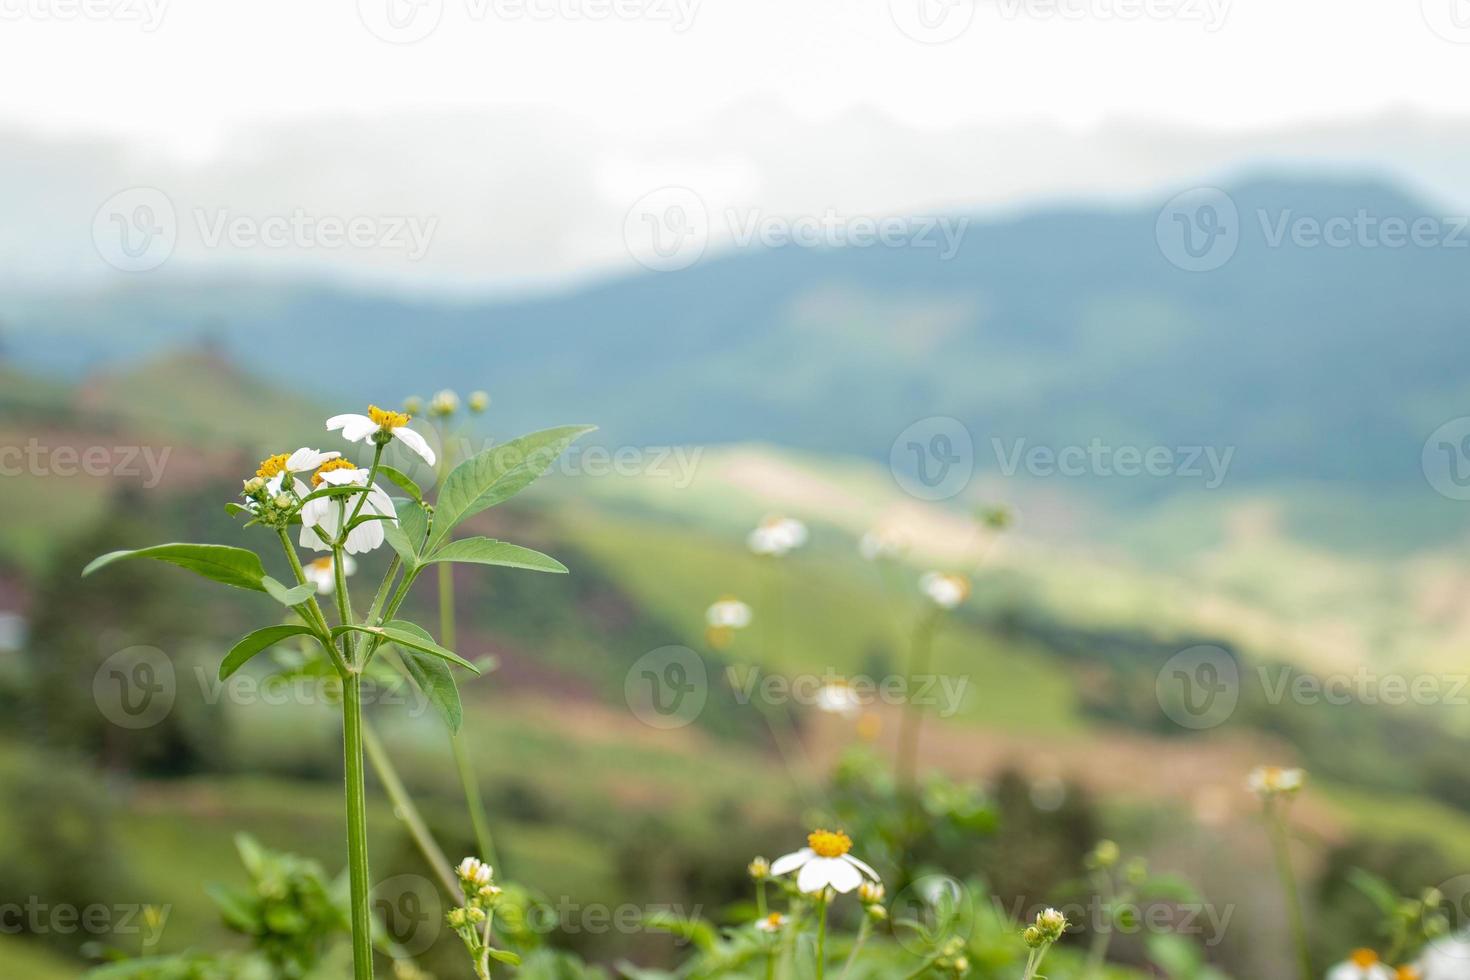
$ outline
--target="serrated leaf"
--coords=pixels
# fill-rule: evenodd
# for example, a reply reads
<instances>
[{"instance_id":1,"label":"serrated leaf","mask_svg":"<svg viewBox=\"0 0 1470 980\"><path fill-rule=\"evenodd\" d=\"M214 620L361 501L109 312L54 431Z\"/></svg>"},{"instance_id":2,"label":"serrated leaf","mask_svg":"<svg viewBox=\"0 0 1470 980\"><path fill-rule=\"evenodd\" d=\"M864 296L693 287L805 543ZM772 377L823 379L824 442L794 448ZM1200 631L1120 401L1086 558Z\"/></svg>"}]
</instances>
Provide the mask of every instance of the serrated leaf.
<instances>
[{"instance_id":1,"label":"serrated leaf","mask_svg":"<svg viewBox=\"0 0 1470 980\"><path fill-rule=\"evenodd\" d=\"M395 620L378 627L359 625L338 626L332 629L333 638L338 637L347 632L357 632L379 637L390 642L427 653L468 669L477 674L481 671L476 666L453 652L431 640L422 638L427 634L413 623Z\"/></svg>"},{"instance_id":2,"label":"serrated leaf","mask_svg":"<svg viewBox=\"0 0 1470 980\"><path fill-rule=\"evenodd\" d=\"M405 474L393 467L380 464L377 472L402 489L415 503L423 503L423 493L415 481Z\"/></svg>"},{"instance_id":3,"label":"serrated leaf","mask_svg":"<svg viewBox=\"0 0 1470 980\"><path fill-rule=\"evenodd\" d=\"M466 519L513 496L543 474L574 440L596 427L590 426L565 426L535 432L481 452L459 464L448 476L437 503L431 547L446 539L453 530Z\"/></svg>"},{"instance_id":4,"label":"serrated leaf","mask_svg":"<svg viewBox=\"0 0 1470 980\"><path fill-rule=\"evenodd\" d=\"M301 625L278 625L257 630L249 634L236 643L222 661L219 671L219 679L223 681L237 671L255 655L283 640L296 636L313 634L310 629Z\"/></svg>"},{"instance_id":5,"label":"serrated leaf","mask_svg":"<svg viewBox=\"0 0 1470 980\"><path fill-rule=\"evenodd\" d=\"M413 680L445 722L451 733L458 733L462 723L462 705L456 682L447 663L442 659L401 644L395 644L398 648L405 668ZM415 624L400 621L400 627L418 636L427 643L434 643L433 636Z\"/></svg>"},{"instance_id":6,"label":"serrated leaf","mask_svg":"<svg viewBox=\"0 0 1470 980\"><path fill-rule=\"evenodd\" d=\"M306 601L315 591L315 587L308 584L302 584L289 588L272 577L268 575L263 577L262 582L265 591L279 602L287 606L294 606Z\"/></svg>"},{"instance_id":7,"label":"serrated leaf","mask_svg":"<svg viewBox=\"0 0 1470 980\"><path fill-rule=\"evenodd\" d=\"M445 562L458 562L501 566L553 573L565 573L569 570L560 562L537 551L487 537L476 537L451 541L440 548L424 563Z\"/></svg>"},{"instance_id":8,"label":"serrated leaf","mask_svg":"<svg viewBox=\"0 0 1470 980\"><path fill-rule=\"evenodd\" d=\"M171 543L142 549L114 551L94 559L82 572L83 578L117 561L141 558L162 561L177 565L209 579L240 588L262 592L267 591L263 583L265 572L259 556L252 551L231 546L182 543Z\"/></svg>"}]
</instances>

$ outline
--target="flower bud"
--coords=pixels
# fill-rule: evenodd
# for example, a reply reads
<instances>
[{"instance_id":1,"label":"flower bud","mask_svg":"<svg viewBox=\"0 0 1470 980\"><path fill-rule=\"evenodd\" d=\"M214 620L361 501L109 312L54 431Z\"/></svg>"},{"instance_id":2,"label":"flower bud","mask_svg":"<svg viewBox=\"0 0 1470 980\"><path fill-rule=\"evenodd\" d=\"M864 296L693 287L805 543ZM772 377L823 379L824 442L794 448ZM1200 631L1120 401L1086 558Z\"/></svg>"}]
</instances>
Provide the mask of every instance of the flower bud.
<instances>
[{"instance_id":1,"label":"flower bud","mask_svg":"<svg viewBox=\"0 0 1470 980\"><path fill-rule=\"evenodd\" d=\"M466 909L466 917L469 923L477 925L483 923L486 919L486 913L483 909L476 906L471 906Z\"/></svg>"},{"instance_id":2,"label":"flower bud","mask_svg":"<svg viewBox=\"0 0 1470 980\"><path fill-rule=\"evenodd\" d=\"M748 872L751 878L757 881L764 880L770 876L770 866L768 861L763 857L756 857L748 864Z\"/></svg>"},{"instance_id":3,"label":"flower bud","mask_svg":"<svg viewBox=\"0 0 1470 980\"><path fill-rule=\"evenodd\" d=\"M884 886L880 883L865 881L860 884L858 891L858 896L861 902L869 905L881 902L885 895Z\"/></svg>"},{"instance_id":4,"label":"flower bud","mask_svg":"<svg viewBox=\"0 0 1470 980\"><path fill-rule=\"evenodd\" d=\"M403 400L403 410L406 414L413 415L417 415L422 412L423 404L422 398L418 396L409 396Z\"/></svg>"},{"instance_id":5,"label":"flower bud","mask_svg":"<svg viewBox=\"0 0 1470 980\"><path fill-rule=\"evenodd\" d=\"M1034 949L1043 945L1045 941L1044 937L1040 929L1034 926L1027 927L1023 934L1024 941L1028 947Z\"/></svg>"},{"instance_id":6,"label":"flower bud","mask_svg":"<svg viewBox=\"0 0 1470 980\"><path fill-rule=\"evenodd\" d=\"M456 907L449 910L447 914L446 919L450 927L456 929L462 928L466 923L466 910L460 907Z\"/></svg>"},{"instance_id":7,"label":"flower bud","mask_svg":"<svg viewBox=\"0 0 1470 980\"><path fill-rule=\"evenodd\" d=\"M257 494L264 490L267 482L262 478L257 476L245 481L243 485L243 489L244 493L251 495Z\"/></svg>"},{"instance_id":8,"label":"flower bud","mask_svg":"<svg viewBox=\"0 0 1470 980\"><path fill-rule=\"evenodd\" d=\"M1092 855L1096 867L1105 869L1114 866L1120 858L1120 848L1114 841L1104 839L1097 844Z\"/></svg>"},{"instance_id":9,"label":"flower bud","mask_svg":"<svg viewBox=\"0 0 1470 980\"><path fill-rule=\"evenodd\" d=\"M470 411L477 414L482 413L487 409L490 403L490 396L484 391L478 390L471 393L468 398L468 406Z\"/></svg>"},{"instance_id":10,"label":"flower bud","mask_svg":"<svg viewBox=\"0 0 1470 980\"><path fill-rule=\"evenodd\" d=\"M458 395L454 391L447 389L443 389L436 393L430 401L429 409L431 416L446 417L451 415L458 409L460 402Z\"/></svg>"}]
</instances>

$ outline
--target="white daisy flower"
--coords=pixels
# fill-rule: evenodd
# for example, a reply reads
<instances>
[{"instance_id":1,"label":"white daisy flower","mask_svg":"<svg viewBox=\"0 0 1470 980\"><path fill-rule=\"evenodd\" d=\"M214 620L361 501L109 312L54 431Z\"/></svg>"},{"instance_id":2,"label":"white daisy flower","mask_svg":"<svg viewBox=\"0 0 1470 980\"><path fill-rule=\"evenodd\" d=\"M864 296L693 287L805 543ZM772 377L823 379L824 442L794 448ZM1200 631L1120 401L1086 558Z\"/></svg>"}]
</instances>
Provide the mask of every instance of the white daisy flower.
<instances>
[{"instance_id":1,"label":"white daisy flower","mask_svg":"<svg viewBox=\"0 0 1470 980\"><path fill-rule=\"evenodd\" d=\"M1290 795L1300 790L1304 784L1305 774L1301 768L1286 768L1274 766L1258 766L1249 773L1248 785L1252 792L1263 799L1279 795Z\"/></svg>"},{"instance_id":2,"label":"white daisy flower","mask_svg":"<svg viewBox=\"0 0 1470 980\"><path fill-rule=\"evenodd\" d=\"M326 556L304 565L303 571L306 581L315 586L319 595L328 595L334 593L336 584L334 564L332 556ZM356 563L349 555L343 555L343 571L346 576L354 575L356 569Z\"/></svg>"},{"instance_id":3,"label":"white daisy flower","mask_svg":"<svg viewBox=\"0 0 1470 980\"><path fill-rule=\"evenodd\" d=\"M341 430L344 438L351 442L374 443L380 433L388 433L390 437L399 440L431 466L435 465L436 456L422 435L406 427L411 418L408 414L384 410L370 405L368 415L348 414L336 415L326 421L327 431Z\"/></svg>"},{"instance_id":4,"label":"white daisy flower","mask_svg":"<svg viewBox=\"0 0 1470 980\"><path fill-rule=\"evenodd\" d=\"M456 868L456 873L464 882L481 886L488 886L493 878L493 868L476 857L465 857Z\"/></svg>"},{"instance_id":5,"label":"white daisy flower","mask_svg":"<svg viewBox=\"0 0 1470 980\"><path fill-rule=\"evenodd\" d=\"M741 629L749 625L752 618L751 608L745 603L733 597L725 596L708 607L706 618L709 626L718 628Z\"/></svg>"},{"instance_id":6,"label":"white daisy flower","mask_svg":"<svg viewBox=\"0 0 1470 980\"><path fill-rule=\"evenodd\" d=\"M778 859L772 864L771 871L776 876L798 871L797 886L802 893L817 894L828 888L844 894L858 888L865 878L878 883L879 877L872 868L849 853L852 845L850 837L841 831L833 832L818 829L808 836L808 846Z\"/></svg>"},{"instance_id":7,"label":"white daisy flower","mask_svg":"<svg viewBox=\"0 0 1470 980\"><path fill-rule=\"evenodd\" d=\"M859 543L859 551L864 560L871 561L896 557L906 550L907 542L903 535L891 530L870 530L863 535Z\"/></svg>"},{"instance_id":8,"label":"white daisy flower","mask_svg":"<svg viewBox=\"0 0 1470 980\"><path fill-rule=\"evenodd\" d=\"M326 462L339 458L342 454L334 451L324 452L307 447L303 447L290 454L282 454L274 455L262 461L256 472L257 476L266 480L266 490L271 497L281 494L287 476L314 471Z\"/></svg>"},{"instance_id":9,"label":"white daisy flower","mask_svg":"<svg viewBox=\"0 0 1470 980\"><path fill-rule=\"evenodd\" d=\"M1395 980L1396 972L1380 961L1378 956L1372 949L1358 949L1346 960L1331 968L1327 973L1326 980Z\"/></svg>"},{"instance_id":10,"label":"white daisy flower","mask_svg":"<svg viewBox=\"0 0 1470 980\"><path fill-rule=\"evenodd\" d=\"M818 690L815 701L816 707L826 713L838 715L844 718L854 718L859 712L861 707L856 691L845 681L837 681L826 684Z\"/></svg>"},{"instance_id":11,"label":"white daisy flower","mask_svg":"<svg viewBox=\"0 0 1470 980\"><path fill-rule=\"evenodd\" d=\"M301 509L302 528L299 540L301 546L320 551L332 550L328 542L338 535L344 510L348 516L357 508L357 494L338 497L321 497L307 501ZM357 468L346 459L334 459L320 467L312 480L314 486L367 486L370 470ZM343 546L348 554L366 553L380 546L386 538L381 519L363 521L349 533ZM375 482L365 495L360 514L367 516L380 516L396 523L396 513L392 500Z\"/></svg>"},{"instance_id":12,"label":"white daisy flower","mask_svg":"<svg viewBox=\"0 0 1470 980\"><path fill-rule=\"evenodd\" d=\"M764 519L759 526L750 533L747 539L750 550L756 554L781 557L806 543L808 536L807 526L797 519L778 516L771 516Z\"/></svg>"},{"instance_id":13,"label":"white daisy flower","mask_svg":"<svg viewBox=\"0 0 1470 980\"><path fill-rule=\"evenodd\" d=\"M756 921L755 926L757 930L768 933L774 933L780 930L786 922L788 918L783 914L778 912L774 912Z\"/></svg>"},{"instance_id":14,"label":"white daisy flower","mask_svg":"<svg viewBox=\"0 0 1470 980\"><path fill-rule=\"evenodd\" d=\"M942 609L954 609L970 595L970 581L962 575L929 571L920 578L920 587L930 600Z\"/></svg>"},{"instance_id":15,"label":"white daisy flower","mask_svg":"<svg viewBox=\"0 0 1470 980\"><path fill-rule=\"evenodd\" d=\"M1470 980L1470 937L1463 933L1456 936L1444 937L1433 940L1425 948L1417 965L1418 977L1424 980Z\"/></svg>"}]
</instances>

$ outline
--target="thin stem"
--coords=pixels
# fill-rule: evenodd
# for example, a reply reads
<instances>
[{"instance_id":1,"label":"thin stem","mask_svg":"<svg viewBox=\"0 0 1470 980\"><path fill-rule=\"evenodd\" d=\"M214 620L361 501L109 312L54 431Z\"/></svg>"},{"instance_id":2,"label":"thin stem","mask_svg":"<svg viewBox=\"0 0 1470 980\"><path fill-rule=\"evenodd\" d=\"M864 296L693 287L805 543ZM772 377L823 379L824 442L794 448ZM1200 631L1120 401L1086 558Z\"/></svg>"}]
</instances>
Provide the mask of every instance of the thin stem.
<instances>
[{"instance_id":1,"label":"thin stem","mask_svg":"<svg viewBox=\"0 0 1470 980\"><path fill-rule=\"evenodd\" d=\"M383 442L375 442L375 449L374 456L366 483L367 492L356 494L357 500L350 519L344 522L340 533L345 536L349 524L359 516L374 483L375 476L378 471L385 446Z\"/></svg>"},{"instance_id":2,"label":"thin stem","mask_svg":"<svg viewBox=\"0 0 1470 980\"><path fill-rule=\"evenodd\" d=\"M1266 817L1278 870L1287 904L1293 939L1296 949L1301 980L1313 980L1310 951L1305 923L1295 878L1290 859L1289 841L1284 820L1275 802L1268 800L1266 804Z\"/></svg>"},{"instance_id":3,"label":"thin stem","mask_svg":"<svg viewBox=\"0 0 1470 980\"><path fill-rule=\"evenodd\" d=\"M1034 980L1038 977L1041 964L1050 948L1051 944L1047 943L1036 949L1032 950L1022 980Z\"/></svg>"},{"instance_id":4,"label":"thin stem","mask_svg":"<svg viewBox=\"0 0 1470 980\"><path fill-rule=\"evenodd\" d=\"M816 953L816 980L823 980L825 973L825 945L827 929L828 908L829 904L825 895L818 899L819 914Z\"/></svg>"},{"instance_id":5,"label":"thin stem","mask_svg":"<svg viewBox=\"0 0 1470 980\"><path fill-rule=\"evenodd\" d=\"M405 825L420 852L450 896L455 899L461 896L461 890L449 861L433 837L380 741L369 724L365 720L362 725L363 741L367 756L393 805L396 814Z\"/></svg>"},{"instance_id":6,"label":"thin stem","mask_svg":"<svg viewBox=\"0 0 1470 980\"><path fill-rule=\"evenodd\" d=\"M316 598L312 595L298 607L294 607L300 615L302 607L307 611L303 616L308 624L319 631L319 638L331 657L340 673L345 673L345 664L341 659L335 646L331 641L330 627ZM285 529L279 528L278 533L281 544L295 575L297 584L307 584L304 569Z\"/></svg>"},{"instance_id":7,"label":"thin stem","mask_svg":"<svg viewBox=\"0 0 1470 980\"><path fill-rule=\"evenodd\" d=\"M838 980L845 980L858 957L871 932L871 919L866 910L857 937Z\"/></svg>"},{"instance_id":8,"label":"thin stem","mask_svg":"<svg viewBox=\"0 0 1470 980\"><path fill-rule=\"evenodd\" d=\"M373 980L371 935L368 900L369 882L366 818L366 795L363 759L363 729L361 699L361 675L354 673L344 679L343 699L345 780L347 811L352 937L355 980Z\"/></svg>"},{"instance_id":9,"label":"thin stem","mask_svg":"<svg viewBox=\"0 0 1470 980\"><path fill-rule=\"evenodd\" d=\"M916 773L920 730L922 722L922 712L916 705L908 703L901 717L895 775L901 786L913 786ZM922 618L916 626L907 674L908 690L916 690L916 678L927 671L932 654L933 637L939 616L937 609Z\"/></svg>"},{"instance_id":10,"label":"thin stem","mask_svg":"<svg viewBox=\"0 0 1470 980\"><path fill-rule=\"evenodd\" d=\"M1106 870L1100 870L1095 878L1099 892L1099 896L1103 901L1107 922L1093 933L1091 937L1085 976L1089 980L1093 980L1100 975L1113 934L1113 885L1111 876Z\"/></svg>"}]
</instances>

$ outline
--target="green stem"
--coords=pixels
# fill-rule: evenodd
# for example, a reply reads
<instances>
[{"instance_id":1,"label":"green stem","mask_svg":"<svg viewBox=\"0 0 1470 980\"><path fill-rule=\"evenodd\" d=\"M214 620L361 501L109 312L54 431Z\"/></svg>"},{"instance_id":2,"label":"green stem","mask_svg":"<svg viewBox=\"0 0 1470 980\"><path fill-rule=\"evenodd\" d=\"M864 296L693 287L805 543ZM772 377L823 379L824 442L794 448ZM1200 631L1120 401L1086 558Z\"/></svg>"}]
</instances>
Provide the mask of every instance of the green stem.
<instances>
[{"instance_id":1,"label":"green stem","mask_svg":"<svg viewBox=\"0 0 1470 980\"><path fill-rule=\"evenodd\" d=\"M871 919L864 908L864 916L860 926L858 935L847 959L841 974L839 980L845 980L871 932Z\"/></svg>"},{"instance_id":2,"label":"green stem","mask_svg":"<svg viewBox=\"0 0 1470 980\"><path fill-rule=\"evenodd\" d=\"M346 792L354 980L373 980L371 933L369 913L369 875L366 820L366 795L363 759L363 727L361 697L361 675L353 673L344 678L343 698L345 781Z\"/></svg>"},{"instance_id":3,"label":"green stem","mask_svg":"<svg viewBox=\"0 0 1470 980\"><path fill-rule=\"evenodd\" d=\"M895 773L899 786L911 787L915 780L922 712L916 705L908 703L901 717ZM916 626L907 674L908 690L913 692L916 688L915 678L927 671L932 654L933 638L940 611L935 610L922 618Z\"/></svg>"},{"instance_id":4,"label":"green stem","mask_svg":"<svg viewBox=\"0 0 1470 980\"><path fill-rule=\"evenodd\" d=\"M367 756L393 805L396 814L406 827L420 852L452 898L460 898L461 890L449 861L433 837L380 741L369 724L365 720L362 725L363 741Z\"/></svg>"},{"instance_id":5,"label":"green stem","mask_svg":"<svg viewBox=\"0 0 1470 980\"><path fill-rule=\"evenodd\" d=\"M1032 951L1028 961L1026 969L1023 975L1023 980L1035 980L1039 975L1039 970L1051 944L1047 943Z\"/></svg>"},{"instance_id":6,"label":"green stem","mask_svg":"<svg viewBox=\"0 0 1470 980\"><path fill-rule=\"evenodd\" d=\"M1112 911L1114 903L1112 877L1105 871L1098 871L1096 878L1099 896L1102 900L1107 920L1106 924L1092 934L1085 973L1086 980L1096 980L1106 959L1113 932Z\"/></svg>"},{"instance_id":7,"label":"green stem","mask_svg":"<svg viewBox=\"0 0 1470 980\"><path fill-rule=\"evenodd\" d=\"M827 929L828 907L828 902L824 894L818 901L819 909L819 916L816 953L816 980L823 980L825 973L825 945Z\"/></svg>"},{"instance_id":8,"label":"green stem","mask_svg":"<svg viewBox=\"0 0 1470 980\"><path fill-rule=\"evenodd\" d=\"M1278 870L1286 900L1301 980L1313 980L1310 951L1305 923L1295 878L1291 865L1289 844L1286 825L1275 803L1269 800L1266 804L1266 817Z\"/></svg>"}]
</instances>

